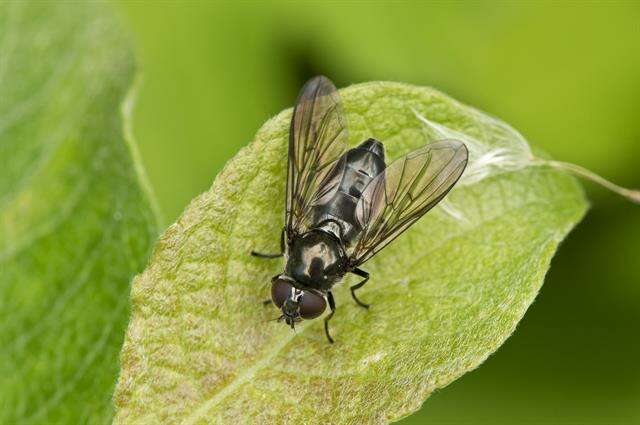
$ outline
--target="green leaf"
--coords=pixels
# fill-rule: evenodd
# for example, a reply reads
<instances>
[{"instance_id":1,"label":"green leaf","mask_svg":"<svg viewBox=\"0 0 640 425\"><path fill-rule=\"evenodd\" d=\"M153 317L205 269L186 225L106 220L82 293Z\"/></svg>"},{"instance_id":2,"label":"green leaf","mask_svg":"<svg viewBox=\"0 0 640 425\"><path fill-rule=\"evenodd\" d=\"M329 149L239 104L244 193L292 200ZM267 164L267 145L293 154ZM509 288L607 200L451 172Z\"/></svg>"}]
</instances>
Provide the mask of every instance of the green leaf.
<instances>
[{"instance_id":1,"label":"green leaf","mask_svg":"<svg viewBox=\"0 0 640 425\"><path fill-rule=\"evenodd\" d=\"M391 159L444 134L455 133L471 146L471 174L447 197L458 219L438 207L363 267L373 276L359 295L373 306L368 312L355 305L347 289L358 278L350 277L336 291L337 311L331 323L336 344L327 344L321 320L307 321L295 332L271 320L279 315L273 307L263 307L260 301L268 297L270 277L282 271L282 260L266 261L249 257L250 250L277 251L283 213L288 128L291 110L285 111L264 125L253 142L230 162L215 181L211 190L197 197L160 240L148 269L135 280L132 291L133 310L122 353L122 369L115 397L118 423L180 422L185 423L383 423L413 413L431 393L481 364L511 334L538 292L558 244L587 210L582 191L574 178L542 166L529 166L529 148L519 134L506 125L431 89L378 81L341 90L353 144L371 136L383 140Z\"/></svg>"},{"instance_id":2,"label":"green leaf","mask_svg":"<svg viewBox=\"0 0 640 425\"><path fill-rule=\"evenodd\" d=\"M67 5L50 2L2 2L0 6L0 215L0 423L106 423L113 415L111 396L118 373L118 355L127 321L130 278L142 268L156 234L157 225L151 202L139 179L129 142L123 133L122 102L133 79L134 61L127 37L107 9L90 3Z\"/></svg>"}]
</instances>

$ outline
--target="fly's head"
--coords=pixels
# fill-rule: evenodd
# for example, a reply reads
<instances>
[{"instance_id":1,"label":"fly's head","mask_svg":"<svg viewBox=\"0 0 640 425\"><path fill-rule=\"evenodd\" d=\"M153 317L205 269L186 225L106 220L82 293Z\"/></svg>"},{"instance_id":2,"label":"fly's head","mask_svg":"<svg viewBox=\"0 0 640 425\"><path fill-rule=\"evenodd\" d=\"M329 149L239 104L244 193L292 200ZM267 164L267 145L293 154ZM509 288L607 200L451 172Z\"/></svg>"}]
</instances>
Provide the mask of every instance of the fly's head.
<instances>
[{"instance_id":1,"label":"fly's head","mask_svg":"<svg viewBox=\"0 0 640 425\"><path fill-rule=\"evenodd\" d=\"M271 295L273 303L282 310L282 314L277 321L283 321L293 329L295 328L295 323L302 321L304 319L312 319L321 315L326 308L326 301L324 297L321 293L311 290L298 288L294 285L294 281L282 276L277 276L272 279Z\"/></svg>"}]
</instances>

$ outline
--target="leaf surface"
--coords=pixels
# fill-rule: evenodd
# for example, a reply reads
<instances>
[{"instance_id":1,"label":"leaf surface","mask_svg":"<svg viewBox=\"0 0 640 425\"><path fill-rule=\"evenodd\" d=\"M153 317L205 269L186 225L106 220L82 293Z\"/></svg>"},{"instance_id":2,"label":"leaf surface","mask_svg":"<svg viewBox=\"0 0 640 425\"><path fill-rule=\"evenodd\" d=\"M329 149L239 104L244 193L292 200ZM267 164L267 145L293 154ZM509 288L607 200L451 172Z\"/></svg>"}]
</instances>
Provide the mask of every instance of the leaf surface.
<instances>
[{"instance_id":1,"label":"leaf surface","mask_svg":"<svg viewBox=\"0 0 640 425\"><path fill-rule=\"evenodd\" d=\"M132 81L135 66L127 37L107 9L93 4L56 4L52 2L2 2L0 10L0 230L0 423L107 423L113 415L111 396L118 373L118 356L128 315L129 281L141 269L158 229L151 203L136 172L136 165L123 131L122 102Z\"/></svg>"},{"instance_id":2,"label":"leaf surface","mask_svg":"<svg viewBox=\"0 0 640 425\"><path fill-rule=\"evenodd\" d=\"M321 319L303 323L296 332L269 320L279 316L274 307L263 307L260 302L269 296L269 278L282 271L282 260L267 261L249 257L251 249L277 252L283 215L288 127L292 111L286 110L265 124L250 145L240 151L218 176L210 190L193 200L179 220L162 235L148 269L135 280L132 291L133 310L122 353L122 369L115 397L118 423L144 423L160 421L189 424L223 423L386 423L416 411L431 393L481 364L513 331L538 292L558 244L587 210L582 191L574 178L543 167L492 167L455 188L448 197L461 219L436 208L362 268L371 273L371 280L359 293L360 299L373 305L368 312L355 305L347 290L358 278L350 277L335 290L337 311L330 325L337 344L327 344ZM492 148L527 159L529 150L523 138L507 125L434 90L397 83L374 82L352 86L341 91L349 126L351 145L371 136L384 141L389 161L446 132L454 132L473 145L471 160L493 161Z\"/></svg>"}]
</instances>

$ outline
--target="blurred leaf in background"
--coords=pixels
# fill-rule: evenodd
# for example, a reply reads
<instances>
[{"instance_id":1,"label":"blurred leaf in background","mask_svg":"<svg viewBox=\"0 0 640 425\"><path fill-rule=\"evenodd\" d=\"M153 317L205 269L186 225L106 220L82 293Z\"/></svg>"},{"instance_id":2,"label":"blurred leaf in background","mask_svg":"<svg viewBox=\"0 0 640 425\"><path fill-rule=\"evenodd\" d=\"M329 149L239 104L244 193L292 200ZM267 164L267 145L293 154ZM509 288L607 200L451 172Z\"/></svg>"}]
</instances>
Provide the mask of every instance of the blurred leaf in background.
<instances>
[{"instance_id":1,"label":"blurred leaf in background","mask_svg":"<svg viewBox=\"0 0 640 425\"><path fill-rule=\"evenodd\" d=\"M126 33L113 17L110 10L90 3L70 5L38 2L6 2L0 4L0 213L0 423L106 423L112 415L111 397L118 370L118 356L128 315L129 281L145 261L157 231L156 219L147 194L141 185L135 162L125 137L120 107L134 75L134 60Z\"/></svg>"},{"instance_id":2,"label":"blurred leaf in background","mask_svg":"<svg viewBox=\"0 0 640 425\"><path fill-rule=\"evenodd\" d=\"M308 77L323 72L341 86L368 80L391 80L433 86L493 114L515 126L534 144L558 159L581 164L626 186L640 186L640 175L636 162L640 155L640 25L640 7L635 2L514 4L491 2L469 2L454 4L389 3L304 5L280 2L244 4L226 3L165 3L153 6L142 2L116 4L136 34L145 78L134 121L144 161L168 218L174 219L193 196L207 189L224 163L249 140L267 118L293 103L297 90ZM503 423L534 422L611 424L640 422L640 343L636 336L640 317L640 265L639 261L640 210L599 189L591 191L594 209L563 246L552 265L546 286L515 334L499 352L482 367L434 396L424 411L408 419L408 423L430 422Z\"/></svg>"}]
</instances>

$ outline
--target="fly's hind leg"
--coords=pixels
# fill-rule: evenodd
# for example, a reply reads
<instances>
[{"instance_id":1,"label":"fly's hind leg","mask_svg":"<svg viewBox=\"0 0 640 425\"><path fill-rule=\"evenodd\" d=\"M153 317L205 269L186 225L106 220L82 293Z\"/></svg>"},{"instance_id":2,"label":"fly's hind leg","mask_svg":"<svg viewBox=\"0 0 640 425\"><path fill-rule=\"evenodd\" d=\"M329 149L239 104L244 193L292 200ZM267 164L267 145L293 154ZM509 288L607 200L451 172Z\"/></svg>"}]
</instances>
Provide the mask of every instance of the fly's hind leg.
<instances>
[{"instance_id":1,"label":"fly's hind leg","mask_svg":"<svg viewBox=\"0 0 640 425\"><path fill-rule=\"evenodd\" d=\"M324 321L325 333L329 343L334 343L334 341L330 335L329 330L328 322L333 316L335 312L336 308L334 299L332 294L330 290L327 294L327 297L330 309L331 310L329 314L325 317Z\"/></svg>"},{"instance_id":2,"label":"fly's hind leg","mask_svg":"<svg viewBox=\"0 0 640 425\"><path fill-rule=\"evenodd\" d=\"M278 254L272 254L262 253L255 251L252 250L251 253L252 256L265 259L271 259L278 258L284 256L285 248L285 232L284 228L282 229L280 240L280 253Z\"/></svg>"},{"instance_id":3,"label":"fly's hind leg","mask_svg":"<svg viewBox=\"0 0 640 425\"><path fill-rule=\"evenodd\" d=\"M356 275L364 278L362 281L350 287L350 292L351 290L352 297L358 305L364 308L368 309L371 305L364 303L357 298L355 291L365 285L369 279L369 273L365 271L357 268L351 271Z\"/></svg>"}]
</instances>

